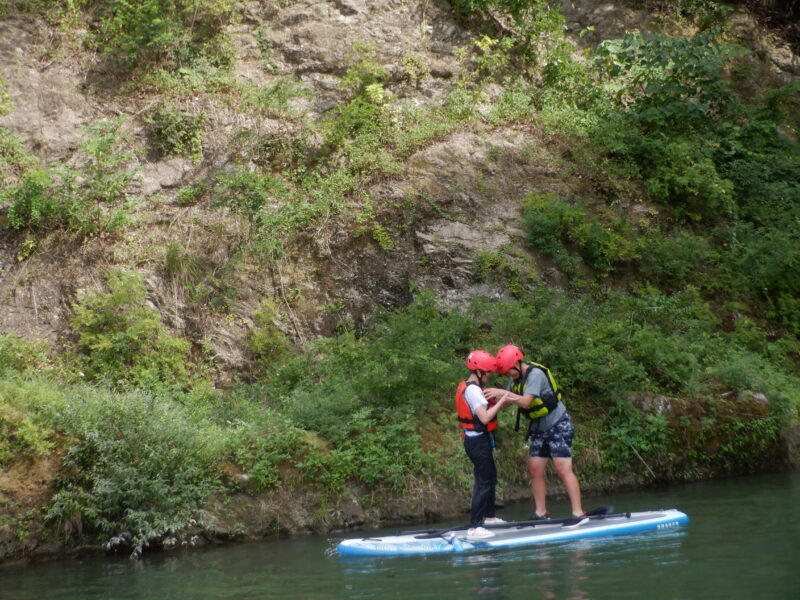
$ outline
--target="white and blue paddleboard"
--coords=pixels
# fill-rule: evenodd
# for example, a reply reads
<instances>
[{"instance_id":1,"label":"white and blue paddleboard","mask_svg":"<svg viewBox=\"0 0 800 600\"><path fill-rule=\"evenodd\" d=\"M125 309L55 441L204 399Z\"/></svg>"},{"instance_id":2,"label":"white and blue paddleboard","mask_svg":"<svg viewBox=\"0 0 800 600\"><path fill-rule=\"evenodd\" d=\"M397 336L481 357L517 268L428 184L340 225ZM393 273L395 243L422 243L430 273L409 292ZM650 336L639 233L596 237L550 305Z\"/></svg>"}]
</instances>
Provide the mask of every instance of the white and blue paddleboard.
<instances>
[{"instance_id":1,"label":"white and blue paddleboard","mask_svg":"<svg viewBox=\"0 0 800 600\"><path fill-rule=\"evenodd\" d=\"M623 535L656 530L671 530L687 524L689 520L687 515L675 509L664 509L652 511L592 515L582 520L572 519L521 521L487 526L493 534L490 538L469 539L467 528L461 527L445 529L410 532L387 536L345 539L337 545L338 554L345 556L410 555L442 553L454 553L524 546L553 542L605 536Z\"/></svg>"}]
</instances>

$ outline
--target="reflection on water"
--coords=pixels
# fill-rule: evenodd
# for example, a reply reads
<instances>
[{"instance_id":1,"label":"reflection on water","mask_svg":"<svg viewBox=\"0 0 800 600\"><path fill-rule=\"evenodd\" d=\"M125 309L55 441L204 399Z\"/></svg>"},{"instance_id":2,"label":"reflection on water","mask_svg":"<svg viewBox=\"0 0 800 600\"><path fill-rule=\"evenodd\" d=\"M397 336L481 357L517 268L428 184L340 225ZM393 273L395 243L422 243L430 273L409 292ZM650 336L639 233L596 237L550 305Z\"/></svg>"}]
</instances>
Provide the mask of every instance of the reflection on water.
<instances>
[{"instance_id":1,"label":"reflection on water","mask_svg":"<svg viewBox=\"0 0 800 600\"><path fill-rule=\"evenodd\" d=\"M593 504L614 504L619 511L676 507L690 515L690 524L683 529L607 538L597 538L481 553L403 557L341 557L329 551L339 540L316 537L202 550L190 553L149 556L140 561L100 558L90 560L0 569L0 600L85 600L168 599L172 600L353 599L390 599L573 600L643 598L650 600L800 599L800 527L794 514L800 498L800 475L778 474L587 499ZM529 506L507 507L504 518L526 518ZM369 536L395 532L383 530L362 532ZM556 504L553 509L566 512L569 507Z\"/></svg>"},{"instance_id":2,"label":"reflection on water","mask_svg":"<svg viewBox=\"0 0 800 600\"><path fill-rule=\"evenodd\" d=\"M511 548L492 552L416 557L342 557L337 559L344 583L343 598L454 598L473 597L487 600L536 599L583 600L602 597L599 593L618 588L620 578L626 573L635 581L640 581L642 561L660 568L678 568L688 562L681 546L689 534L685 529L610 538L596 538L525 548Z\"/></svg>"}]
</instances>

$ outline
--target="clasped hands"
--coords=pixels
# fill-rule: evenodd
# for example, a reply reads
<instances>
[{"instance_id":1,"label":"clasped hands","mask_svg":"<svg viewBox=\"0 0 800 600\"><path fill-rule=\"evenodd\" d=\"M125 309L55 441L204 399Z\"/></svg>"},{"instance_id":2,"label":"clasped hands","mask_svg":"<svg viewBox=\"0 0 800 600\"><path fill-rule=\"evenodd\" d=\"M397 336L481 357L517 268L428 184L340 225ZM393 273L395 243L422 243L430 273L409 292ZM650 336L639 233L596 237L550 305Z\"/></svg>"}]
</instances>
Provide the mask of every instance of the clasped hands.
<instances>
[{"instance_id":1,"label":"clasped hands","mask_svg":"<svg viewBox=\"0 0 800 600\"><path fill-rule=\"evenodd\" d=\"M487 388L483 390L485 398L489 401L491 405L499 405L501 408L511 404L515 404L517 396L514 393L504 389L498 388Z\"/></svg>"}]
</instances>

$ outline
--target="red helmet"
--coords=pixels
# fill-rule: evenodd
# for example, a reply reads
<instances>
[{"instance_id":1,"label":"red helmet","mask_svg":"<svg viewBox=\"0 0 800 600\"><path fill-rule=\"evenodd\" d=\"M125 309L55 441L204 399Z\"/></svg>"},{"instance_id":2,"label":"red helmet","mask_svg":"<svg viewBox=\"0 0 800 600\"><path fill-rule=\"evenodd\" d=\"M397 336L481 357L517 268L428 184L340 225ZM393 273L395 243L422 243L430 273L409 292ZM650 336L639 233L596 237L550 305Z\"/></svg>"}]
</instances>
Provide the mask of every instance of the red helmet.
<instances>
[{"instance_id":1,"label":"red helmet","mask_svg":"<svg viewBox=\"0 0 800 600\"><path fill-rule=\"evenodd\" d=\"M483 350L475 350L469 354L466 360L466 365L471 371L476 370L480 370L488 372L497 372L497 363L495 357L488 352Z\"/></svg>"},{"instance_id":2,"label":"red helmet","mask_svg":"<svg viewBox=\"0 0 800 600\"><path fill-rule=\"evenodd\" d=\"M523 359L523 354L518 347L511 345L506 345L498 351L496 358L497 372L502 375L506 373L519 361Z\"/></svg>"}]
</instances>

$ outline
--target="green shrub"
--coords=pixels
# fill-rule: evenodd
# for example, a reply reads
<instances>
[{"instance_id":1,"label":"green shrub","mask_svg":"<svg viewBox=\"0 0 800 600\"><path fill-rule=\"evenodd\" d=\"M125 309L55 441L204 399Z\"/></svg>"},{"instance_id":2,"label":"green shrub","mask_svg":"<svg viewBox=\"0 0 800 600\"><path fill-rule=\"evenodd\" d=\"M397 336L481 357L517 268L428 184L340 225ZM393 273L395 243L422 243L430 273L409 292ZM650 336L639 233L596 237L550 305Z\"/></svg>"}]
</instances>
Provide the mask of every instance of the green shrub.
<instances>
[{"instance_id":1,"label":"green shrub","mask_svg":"<svg viewBox=\"0 0 800 600\"><path fill-rule=\"evenodd\" d=\"M181 111L179 107L165 103L159 103L145 118L152 147L159 157L167 157L177 155L188 155L198 162L202 156L203 127L205 118L203 114L191 115Z\"/></svg>"},{"instance_id":2,"label":"green shrub","mask_svg":"<svg viewBox=\"0 0 800 600\"><path fill-rule=\"evenodd\" d=\"M623 219L612 217L610 226L604 225L579 201L572 203L560 199L557 195L533 193L527 197L523 206L523 219L527 244L545 255L552 257L565 274L576 274L575 260L570 256L567 246L575 248L584 260L600 275L606 275L618 264L636 257L637 247L630 225Z\"/></svg>"},{"instance_id":3,"label":"green shrub","mask_svg":"<svg viewBox=\"0 0 800 600\"><path fill-rule=\"evenodd\" d=\"M569 259L567 251L562 242L561 237L569 225L581 221L584 215L581 211L577 210L554 194L540 194L534 193L527 197L523 206L524 227L528 245L545 255L554 258L559 266L567 272L573 271L569 268Z\"/></svg>"},{"instance_id":4,"label":"green shrub","mask_svg":"<svg viewBox=\"0 0 800 600\"><path fill-rule=\"evenodd\" d=\"M93 0L6 0L0 7L0 15L5 15L12 11L22 13L37 15L44 19L50 24L67 28L76 26L80 18L80 10Z\"/></svg>"},{"instance_id":5,"label":"green shrub","mask_svg":"<svg viewBox=\"0 0 800 600\"><path fill-rule=\"evenodd\" d=\"M655 230L641 239L641 254L637 262L643 275L650 281L666 291L678 291L690 283L700 286L708 283L707 278L714 275L714 270L721 258L718 251L714 250L711 242L707 237L694 234L686 230L677 230L669 236Z\"/></svg>"},{"instance_id":6,"label":"green shrub","mask_svg":"<svg viewBox=\"0 0 800 600\"><path fill-rule=\"evenodd\" d=\"M10 371L21 372L43 370L48 364L47 350L48 344L42 341L29 341L15 334L0 334L0 374Z\"/></svg>"},{"instance_id":7,"label":"green shrub","mask_svg":"<svg viewBox=\"0 0 800 600\"><path fill-rule=\"evenodd\" d=\"M346 58L350 65L342 78L341 86L354 97L361 96L370 96L376 85L381 86L390 79L390 74L377 60L377 54L375 48L369 44L356 42ZM373 100L377 99L373 96Z\"/></svg>"},{"instance_id":8,"label":"green shrub","mask_svg":"<svg viewBox=\"0 0 800 600\"><path fill-rule=\"evenodd\" d=\"M510 16L513 23L513 35L502 40L504 56L499 62L497 53L482 53L502 72L513 57L518 63L515 70L519 71L521 67L550 69L553 75L557 70L563 74L572 69L576 62L568 55L575 49L566 41L564 18L560 10L542 0L449 0L457 14L467 17L486 17L492 13ZM478 60L486 65L486 61Z\"/></svg>"},{"instance_id":9,"label":"green shrub","mask_svg":"<svg viewBox=\"0 0 800 600\"><path fill-rule=\"evenodd\" d=\"M605 41L598 46L595 54L598 65L604 68L613 79L617 87L617 101L645 127L656 130L669 131L671 135L707 130L710 124L717 122L738 111L739 104L722 73L722 69L730 59L744 51L740 48L718 43L718 31L701 32L691 39L676 38L662 34L654 34L646 37L639 33L629 33L623 39Z\"/></svg>"},{"instance_id":10,"label":"green shrub","mask_svg":"<svg viewBox=\"0 0 800 600\"><path fill-rule=\"evenodd\" d=\"M16 181L22 173L36 166L38 161L35 157L27 151L19 137L14 134L4 127L0 127L0 178L9 183Z\"/></svg>"},{"instance_id":11,"label":"green shrub","mask_svg":"<svg viewBox=\"0 0 800 600\"><path fill-rule=\"evenodd\" d=\"M731 6L717 3L710 0L663 0L656 4L657 9L667 15L672 14L680 18L687 18L701 27L701 29L706 29L712 26L719 25L723 19L735 9Z\"/></svg>"},{"instance_id":12,"label":"green shrub","mask_svg":"<svg viewBox=\"0 0 800 600\"><path fill-rule=\"evenodd\" d=\"M704 370L725 345L724 339L713 334L720 324L696 290L691 289L667 296L652 292L638 296L613 294L603 301L568 298L558 291L537 290L518 302L496 304L492 310L493 336L504 343L513 340L523 349L534 349L534 360L553 368L560 384L582 396L592 397L604 403L629 391L668 391L672 393L689 393L695 390ZM480 311L489 309L481 305Z\"/></svg>"},{"instance_id":13,"label":"green shrub","mask_svg":"<svg viewBox=\"0 0 800 600\"><path fill-rule=\"evenodd\" d=\"M249 235L252 248L263 256L269 257L279 255L283 250L283 234L294 231L306 223L312 207L306 202L296 204L282 202L287 193L284 183L281 179L244 168L231 172L223 172L216 177L211 206L218 209L226 209L229 213L244 218L249 226Z\"/></svg>"},{"instance_id":14,"label":"green shrub","mask_svg":"<svg viewBox=\"0 0 800 600\"><path fill-rule=\"evenodd\" d=\"M345 105L341 105L334 109L332 118L328 123L328 134L326 138L326 144L331 148L335 148L341 145L346 141L363 135L380 136L386 130L384 109L381 103L377 103L367 96L358 96Z\"/></svg>"},{"instance_id":15,"label":"green shrub","mask_svg":"<svg viewBox=\"0 0 800 600\"><path fill-rule=\"evenodd\" d=\"M127 194L128 187L136 172L126 166L131 157L129 153L120 151L120 130L123 120L101 121L85 128L86 137L80 145L80 166L76 168L69 165L57 163L53 166L24 172L18 181L0 192L0 199L8 202L8 227L15 230L26 229L35 233L64 229L82 238L90 237L102 231L112 231L125 224L131 201Z\"/></svg>"},{"instance_id":16,"label":"green shrub","mask_svg":"<svg viewBox=\"0 0 800 600\"><path fill-rule=\"evenodd\" d=\"M628 475L632 472L647 470L649 479L663 477L664 473L654 471L653 466L668 463L670 434L668 420L664 415L644 413L628 402L617 400L609 410L606 423L607 431L603 455L604 466L613 472Z\"/></svg>"},{"instance_id":17,"label":"green shrub","mask_svg":"<svg viewBox=\"0 0 800 600\"><path fill-rule=\"evenodd\" d=\"M257 371L268 372L274 369L276 365L283 363L290 356L293 346L290 339L278 327L274 322L279 318L276 307L271 302L263 302L259 311L255 313L253 328L248 332L247 346L257 366Z\"/></svg>"},{"instance_id":18,"label":"green shrub","mask_svg":"<svg viewBox=\"0 0 800 600\"><path fill-rule=\"evenodd\" d=\"M107 276L108 292L89 292L73 304L74 314L71 325L77 337L76 346L82 370L88 381L107 382L112 385L151 388L185 389L191 385L191 374L188 362L189 343L168 333L161 322L160 314L145 304L147 290L140 274L129 274L118 271L110 271Z\"/></svg>"},{"instance_id":19,"label":"green shrub","mask_svg":"<svg viewBox=\"0 0 800 600\"><path fill-rule=\"evenodd\" d=\"M320 357L314 364L315 381L301 382L287 400L286 410L296 425L318 432L328 439L340 442L357 426L351 415L362 414L365 420L381 426L387 422L396 422L422 408L437 391L449 390L463 373L462 365L475 326L467 315L456 312L442 314L431 297L423 295L408 307L385 315L360 338L352 331L346 331L331 339L323 339L314 345L314 354Z\"/></svg>"},{"instance_id":20,"label":"green shrub","mask_svg":"<svg viewBox=\"0 0 800 600\"><path fill-rule=\"evenodd\" d=\"M0 78L0 117L10 112L14 109L14 104L12 100L10 95L7 90L7 84L1 75Z\"/></svg>"},{"instance_id":21,"label":"green shrub","mask_svg":"<svg viewBox=\"0 0 800 600\"><path fill-rule=\"evenodd\" d=\"M297 80L287 77L278 77L267 85L259 86L250 83L241 85L242 104L250 110L254 110L267 117L296 119L303 116L304 111L293 102L297 99L313 97L313 91Z\"/></svg>"},{"instance_id":22,"label":"green shrub","mask_svg":"<svg viewBox=\"0 0 800 600\"><path fill-rule=\"evenodd\" d=\"M220 65L230 61L230 57L219 49L224 46L224 28L232 19L236 11L236 4L231 0L145 0L134 2L123 0L110 0L106 2L92 2L96 26L92 31L92 38L96 46L104 53L127 68L148 64L168 63L175 66L186 64L199 58L209 58Z\"/></svg>"},{"instance_id":23,"label":"green shrub","mask_svg":"<svg viewBox=\"0 0 800 600\"><path fill-rule=\"evenodd\" d=\"M394 492L406 489L413 476L418 473L423 462L420 447L420 437L410 420L393 424L378 425L369 415L369 410L357 410L352 416L351 435L337 443L331 451L326 453L310 452L298 465L307 478L319 482L324 490L340 494L346 484L355 480L362 482L372 489L387 487Z\"/></svg>"},{"instance_id":24,"label":"green shrub","mask_svg":"<svg viewBox=\"0 0 800 600\"><path fill-rule=\"evenodd\" d=\"M35 170L23 174L18 183L3 193L4 200L9 203L8 218L8 227L16 230L27 228L34 231L54 229L63 223L67 216L63 205L57 198L55 192L61 182L56 181L53 172L49 170Z\"/></svg>"},{"instance_id":25,"label":"green shrub","mask_svg":"<svg viewBox=\"0 0 800 600\"><path fill-rule=\"evenodd\" d=\"M4 468L13 462L23 457L33 457L51 454L54 447L51 428L37 420L35 415L29 413L25 404L24 398L30 391L27 384L11 376L5 370L5 376L0 385L0 468Z\"/></svg>"},{"instance_id":26,"label":"green shrub","mask_svg":"<svg viewBox=\"0 0 800 600\"><path fill-rule=\"evenodd\" d=\"M178 204L182 206L189 206L194 205L199 202L208 190L208 186L205 183L201 182L184 186L179 189L175 199Z\"/></svg>"},{"instance_id":27,"label":"green shrub","mask_svg":"<svg viewBox=\"0 0 800 600\"><path fill-rule=\"evenodd\" d=\"M715 162L709 154L710 146L688 139L680 139L664 142L656 138L650 138L642 142L641 149L636 150L644 172L646 189L654 199L674 208L676 217L682 221L716 221L728 219L734 213L734 187L731 181L720 176Z\"/></svg>"},{"instance_id":28,"label":"green shrub","mask_svg":"<svg viewBox=\"0 0 800 600\"><path fill-rule=\"evenodd\" d=\"M739 275L746 284L752 298L763 303L773 311L777 308L778 303L800 298L800 275L797 268L800 263L800 237L796 230L790 229L743 227L737 229L738 236L735 256L732 260L730 279ZM779 321L783 320L783 316L773 315ZM793 323L796 328L797 319ZM791 325L788 321L783 325Z\"/></svg>"},{"instance_id":29,"label":"green shrub","mask_svg":"<svg viewBox=\"0 0 800 600\"><path fill-rule=\"evenodd\" d=\"M507 123L530 118L537 110L530 90L526 82L520 79L505 85L503 91L488 117L488 121L493 124Z\"/></svg>"},{"instance_id":30,"label":"green shrub","mask_svg":"<svg viewBox=\"0 0 800 600\"><path fill-rule=\"evenodd\" d=\"M128 549L136 557L153 543L170 544L187 528L202 524L202 507L208 496L216 487L212 466L222 449L221 442L224 438L211 427L199 427L186 409L169 398L139 392L116 395L97 389L77 389L67 391L63 399L65 409L48 411L53 424L72 441L63 460L63 469L47 517L68 539L79 542L86 537L102 540L109 549Z\"/></svg>"},{"instance_id":31,"label":"green shrub","mask_svg":"<svg viewBox=\"0 0 800 600\"><path fill-rule=\"evenodd\" d=\"M434 140L444 136L456 129L469 126L477 121L479 117L476 105L479 100L479 93L457 86L446 95L441 105L425 109L412 105L403 105L394 109L393 116L396 127L395 155L405 157Z\"/></svg>"},{"instance_id":32,"label":"green shrub","mask_svg":"<svg viewBox=\"0 0 800 600\"><path fill-rule=\"evenodd\" d=\"M286 417L273 410L267 410L253 421L240 423L228 437L228 446L226 450L233 458L236 464L248 474L250 486L257 491L279 487L282 482L281 467L290 465L297 461L297 457L303 450L302 431L291 424Z\"/></svg>"}]
</instances>

